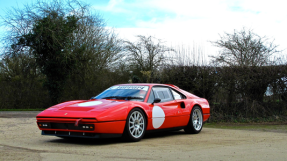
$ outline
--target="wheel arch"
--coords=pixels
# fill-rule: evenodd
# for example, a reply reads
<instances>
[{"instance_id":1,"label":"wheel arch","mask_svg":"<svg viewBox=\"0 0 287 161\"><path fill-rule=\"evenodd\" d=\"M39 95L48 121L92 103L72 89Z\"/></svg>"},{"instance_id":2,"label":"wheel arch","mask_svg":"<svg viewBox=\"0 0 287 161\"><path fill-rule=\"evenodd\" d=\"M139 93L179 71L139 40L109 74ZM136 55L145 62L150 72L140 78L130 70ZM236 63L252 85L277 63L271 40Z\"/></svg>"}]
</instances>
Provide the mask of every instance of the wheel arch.
<instances>
[{"instance_id":1,"label":"wheel arch","mask_svg":"<svg viewBox=\"0 0 287 161\"><path fill-rule=\"evenodd\" d=\"M188 124L184 129L185 132L189 134L195 134L199 133L202 129L203 125L203 118L202 107L198 104L194 103L196 104L193 104L192 108L191 108L189 120ZM201 117L198 117L198 112L195 112L195 110L200 111L201 115ZM196 115L194 120L194 114ZM195 125L194 122L195 121L196 121ZM199 126L201 127L198 127Z\"/></svg>"},{"instance_id":2,"label":"wheel arch","mask_svg":"<svg viewBox=\"0 0 287 161\"><path fill-rule=\"evenodd\" d=\"M201 110L201 111L203 115L203 110L200 104L196 103L194 104L193 105L191 109L190 110L190 114L192 110L195 106L198 106Z\"/></svg>"},{"instance_id":3,"label":"wheel arch","mask_svg":"<svg viewBox=\"0 0 287 161\"><path fill-rule=\"evenodd\" d=\"M128 113L129 115L130 111L134 110L132 109L136 109L136 108L141 110L145 116L146 122L146 128L148 124L148 117L147 112L144 110L145 109L139 106L136 106L131 108L130 109Z\"/></svg>"}]
</instances>

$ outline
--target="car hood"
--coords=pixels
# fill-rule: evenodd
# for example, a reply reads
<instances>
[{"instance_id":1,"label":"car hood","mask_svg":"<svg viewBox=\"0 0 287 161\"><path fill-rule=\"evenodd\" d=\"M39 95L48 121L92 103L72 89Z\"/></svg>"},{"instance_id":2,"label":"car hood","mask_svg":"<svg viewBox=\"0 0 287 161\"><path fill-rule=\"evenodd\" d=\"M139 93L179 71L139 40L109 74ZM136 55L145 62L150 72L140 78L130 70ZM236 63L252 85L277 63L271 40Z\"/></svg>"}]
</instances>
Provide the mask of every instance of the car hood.
<instances>
[{"instance_id":1,"label":"car hood","mask_svg":"<svg viewBox=\"0 0 287 161\"><path fill-rule=\"evenodd\" d=\"M64 118L94 118L100 121L107 121L108 118L113 120L121 120L124 118L118 118L120 117L115 115L120 112L122 113L126 113L128 106L130 101L116 100L109 100L101 99L99 100L93 100L83 101L85 100L77 101L71 101L59 104L55 106L53 106L45 110L37 115L37 118L50 117L55 118L53 117Z\"/></svg>"}]
</instances>

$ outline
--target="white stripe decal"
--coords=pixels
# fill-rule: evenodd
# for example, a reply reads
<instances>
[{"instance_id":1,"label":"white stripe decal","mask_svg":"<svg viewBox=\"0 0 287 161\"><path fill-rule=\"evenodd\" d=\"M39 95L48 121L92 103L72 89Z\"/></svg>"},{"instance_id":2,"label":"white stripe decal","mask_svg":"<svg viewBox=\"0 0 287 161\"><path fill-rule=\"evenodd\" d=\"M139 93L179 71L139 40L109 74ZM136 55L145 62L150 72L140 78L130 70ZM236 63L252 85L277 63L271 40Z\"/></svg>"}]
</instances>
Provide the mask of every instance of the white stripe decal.
<instances>
[{"instance_id":1,"label":"white stripe decal","mask_svg":"<svg viewBox=\"0 0 287 161\"><path fill-rule=\"evenodd\" d=\"M92 102L87 102L78 104L78 106L83 107L89 106L93 106L98 105L103 103L100 101L90 101Z\"/></svg>"}]
</instances>

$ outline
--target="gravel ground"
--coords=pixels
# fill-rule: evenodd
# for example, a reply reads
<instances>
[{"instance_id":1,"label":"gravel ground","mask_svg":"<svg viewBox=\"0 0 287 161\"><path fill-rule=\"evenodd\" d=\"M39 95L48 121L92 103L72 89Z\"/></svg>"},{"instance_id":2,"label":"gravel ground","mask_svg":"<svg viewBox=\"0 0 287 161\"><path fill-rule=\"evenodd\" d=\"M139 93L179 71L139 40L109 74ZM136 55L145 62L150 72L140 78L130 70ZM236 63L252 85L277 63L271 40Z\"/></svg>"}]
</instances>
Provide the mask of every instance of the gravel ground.
<instances>
[{"instance_id":1,"label":"gravel ground","mask_svg":"<svg viewBox=\"0 0 287 161\"><path fill-rule=\"evenodd\" d=\"M234 130L210 128L204 128L198 135L190 135L186 134L182 131L159 133L147 135L144 139L139 142L134 143L124 142L119 139L98 139L92 140L88 139L68 140L50 136L42 136L40 130L37 128L35 116L40 112L0 112L0 161L23 160L32 161L43 160L57 160L61 161L70 160L116 160L120 161L135 160L223 160L259 160L263 161L278 160L287 160L286 150L287 140L287 132L273 132L242 130Z\"/></svg>"}]
</instances>

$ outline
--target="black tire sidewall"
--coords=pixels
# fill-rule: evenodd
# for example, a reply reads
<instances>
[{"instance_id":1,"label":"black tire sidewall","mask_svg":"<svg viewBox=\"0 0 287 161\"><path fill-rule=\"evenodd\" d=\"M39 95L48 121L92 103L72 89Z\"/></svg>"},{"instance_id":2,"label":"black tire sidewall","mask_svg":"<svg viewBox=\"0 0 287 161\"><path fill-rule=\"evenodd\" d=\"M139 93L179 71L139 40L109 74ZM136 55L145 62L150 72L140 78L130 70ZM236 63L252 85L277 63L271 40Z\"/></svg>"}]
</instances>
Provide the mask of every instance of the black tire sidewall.
<instances>
[{"instance_id":1,"label":"black tire sidewall","mask_svg":"<svg viewBox=\"0 0 287 161\"><path fill-rule=\"evenodd\" d=\"M185 132L193 134L197 134L198 133L202 130L203 126L203 114L201 108L198 106L194 106L192 110L191 110L189 123L188 124L186 128L185 129L184 128ZM201 118L202 118L201 122L201 126L200 130L196 130L193 125L192 118L193 112L197 109L199 109L201 113Z\"/></svg>"}]
</instances>

